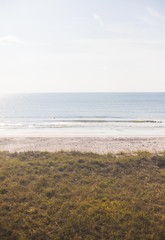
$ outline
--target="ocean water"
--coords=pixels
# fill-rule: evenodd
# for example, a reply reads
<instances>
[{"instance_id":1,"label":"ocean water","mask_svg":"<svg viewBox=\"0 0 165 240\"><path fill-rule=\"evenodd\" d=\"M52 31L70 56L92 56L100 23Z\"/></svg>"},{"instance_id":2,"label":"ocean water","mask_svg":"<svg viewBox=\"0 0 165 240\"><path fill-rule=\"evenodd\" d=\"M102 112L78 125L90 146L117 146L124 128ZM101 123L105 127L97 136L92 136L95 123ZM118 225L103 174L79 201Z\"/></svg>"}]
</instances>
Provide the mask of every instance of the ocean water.
<instances>
[{"instance_id":1,"label":"ocean water","mask_svg":"<svg viewBox=\"0 0 165 240\"><path fill-rule=\"evenodd\" d=\"M47 135L58 136L62 135L69 136L111 136L136 135L165 136L165 93L42 93L38 94L13 94L0 96L0 135L29 135L33 134L47 136Z\"/></svg>"}]
</instances>

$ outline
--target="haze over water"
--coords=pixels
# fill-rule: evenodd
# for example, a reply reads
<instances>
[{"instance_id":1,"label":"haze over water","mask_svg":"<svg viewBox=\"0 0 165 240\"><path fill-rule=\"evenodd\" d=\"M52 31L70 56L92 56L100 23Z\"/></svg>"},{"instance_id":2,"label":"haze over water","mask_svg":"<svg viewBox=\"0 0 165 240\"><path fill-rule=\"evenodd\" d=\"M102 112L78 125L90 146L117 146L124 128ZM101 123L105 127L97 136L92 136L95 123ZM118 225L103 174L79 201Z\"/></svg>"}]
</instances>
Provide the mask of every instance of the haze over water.
<instances>
[{"instance_id":1,"label":"haze over water","mask_svg":"<svg viewBox=\"0 0 165 240\"><path fill-rule=\"evenodd\" d=\"M39 93L35 94L14 94L2 96L0 98L0 135L24 135L33 134L35 135L70 136L74 135L79 136L83 135L102 136L145 135L160 135L165 136L165 93Z\"/></svg>"}]
</instances>

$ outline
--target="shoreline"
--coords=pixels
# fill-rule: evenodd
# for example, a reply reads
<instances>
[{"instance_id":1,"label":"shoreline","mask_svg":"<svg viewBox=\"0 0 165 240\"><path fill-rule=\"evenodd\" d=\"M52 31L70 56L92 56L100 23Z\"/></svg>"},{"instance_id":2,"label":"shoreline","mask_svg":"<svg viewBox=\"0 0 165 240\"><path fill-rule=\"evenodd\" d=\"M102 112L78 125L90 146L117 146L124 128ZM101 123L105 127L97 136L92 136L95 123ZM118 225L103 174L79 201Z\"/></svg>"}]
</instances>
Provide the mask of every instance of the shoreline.
<instances>
[{"instance_id":1,"label":"shoreline","mask_svg":"<svg viewBox=\"0 0 165 240\"><path fill-rule=\"evenodd\" d=\"M101 154L126 152L131 153L139 151L147 151L153 153L159 153L165 151L165 136L105 136L40 136L33 135L29 136L0 136L0 151L18 152L35 151L46 151L50 152L69 151L92 152Z\"/></svg>"}]
</instances>

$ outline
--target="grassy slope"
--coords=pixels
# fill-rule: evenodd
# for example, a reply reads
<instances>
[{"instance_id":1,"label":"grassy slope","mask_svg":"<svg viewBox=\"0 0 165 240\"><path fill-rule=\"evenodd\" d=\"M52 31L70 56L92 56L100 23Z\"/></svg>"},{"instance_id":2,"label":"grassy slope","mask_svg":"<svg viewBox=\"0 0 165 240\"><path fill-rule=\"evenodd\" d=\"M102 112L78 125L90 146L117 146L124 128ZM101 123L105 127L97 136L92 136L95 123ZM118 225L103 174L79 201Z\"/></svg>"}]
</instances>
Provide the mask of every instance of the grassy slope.
<instances>
[{"instance_id":1,"label":"grassy slope","mask_svg":"<svg viewBox=\"0 0 165 240\"><path fill-rule=\"evenodd\" d=\"M133 240L139 239L140 240L146 239L151 240L165 239L164 229L165 225L165 213L163 208L165 196L165 155L152 157L147 153L140 153L135 156L117 155L119 156L103 155L105 156L89 153L84 154L76 152L64 153L54 153L29 152L16 154L0 153L0 240L13 240L18 239L25 240L70 239L74 240L81 239L90 240L94 239Z\"/></svg>"}]
</instances>

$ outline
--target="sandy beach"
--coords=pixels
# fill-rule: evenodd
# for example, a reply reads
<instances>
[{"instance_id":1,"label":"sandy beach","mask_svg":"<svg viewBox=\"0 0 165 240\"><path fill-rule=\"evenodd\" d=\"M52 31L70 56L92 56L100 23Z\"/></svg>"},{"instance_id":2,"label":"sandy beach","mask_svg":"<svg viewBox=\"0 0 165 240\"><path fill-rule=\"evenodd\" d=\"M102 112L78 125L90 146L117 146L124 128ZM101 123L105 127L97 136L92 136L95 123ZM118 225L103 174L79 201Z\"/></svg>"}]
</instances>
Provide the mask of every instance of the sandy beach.
<instances>
[{"instance_id":1,"label":"sandy beach","mask_svg":"<svg viewBox=\"0 0 165 240\"><path fill-rule=\"evenodd\" d=\"M72 151L72 150L84 152L106 153L130 152L143 151L147 151L155 153L165 151L165 137L124 137L39 137L34 136L30 137L21 137L0 137L0 151L20 152L29 151L47 151L54 152L63 150L64 151Z\"/></svg>"}]
</instances>

